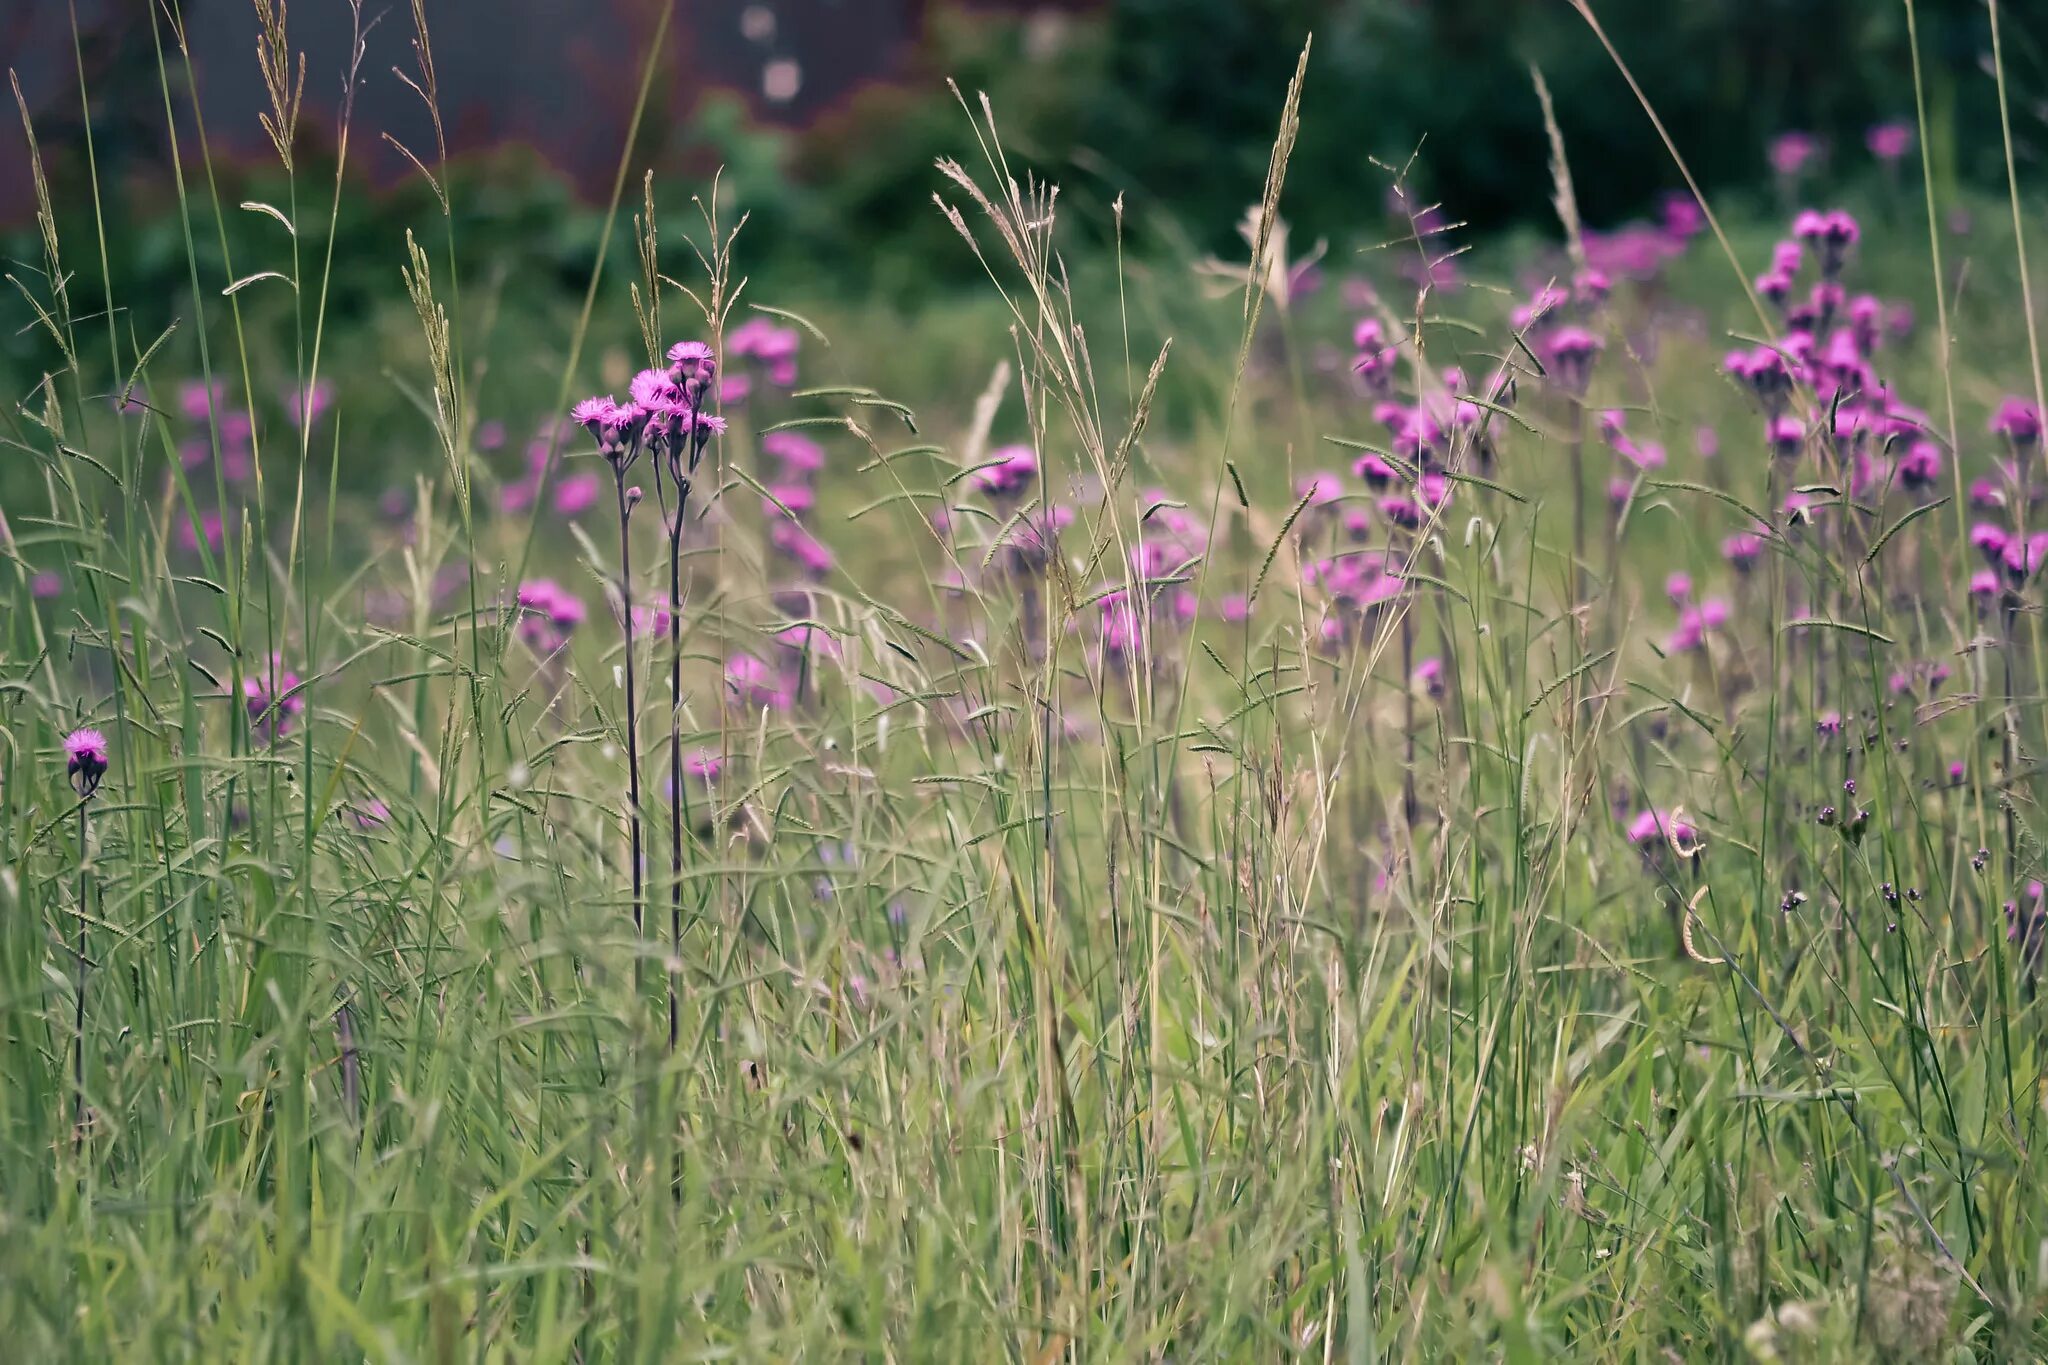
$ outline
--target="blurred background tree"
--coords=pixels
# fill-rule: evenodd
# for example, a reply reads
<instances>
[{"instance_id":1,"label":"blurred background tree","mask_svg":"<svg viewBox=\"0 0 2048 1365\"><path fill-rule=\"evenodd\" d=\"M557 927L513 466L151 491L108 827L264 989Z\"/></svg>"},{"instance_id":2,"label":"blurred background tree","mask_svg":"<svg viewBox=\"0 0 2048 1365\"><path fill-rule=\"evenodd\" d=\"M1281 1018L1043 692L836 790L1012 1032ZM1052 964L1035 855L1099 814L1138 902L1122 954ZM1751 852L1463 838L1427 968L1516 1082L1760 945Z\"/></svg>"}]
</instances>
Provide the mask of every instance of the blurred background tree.
<instances>
[{"instance_id":1,"label":"blurred background tree","mask_svg":"<svg viewBox=\"0 0 2048 1365\"><path fill-rule=\"evenodd\" d=\"M1285 209L1304 242L1327 236L1338 251L1385 237L1386 165L1408 166L1417 194L1478 233L1551 224L1546 143L1528 69L1539 66L1555 93L1586 219L1597 226L1643 212L1681 180L1626 83L1569 0L1123 0L965 4L954 0L707 0L679 7L632 164L657 168L660 192L681 212L719 166L733 201L749 211L748 267L787 294L910 300L979 279L979 268L932 209L933 159L972 151L966 120L945 83L989 93L1018 160L1061 182L1070 224L1106 237L1112 200L1127 196L1134 251L1232 251L1234 226L1260 185L1284 85L1306 34L1316 41ZM614 0L573 16L551 0L435 0L430 5L458 151L458 237L524 280L578 288L590 265L658 0ZM1768 195L1767 142L1788 128L1812 132L1842 175L1875 173L1862 139L1872 123L1914 116L1904 4L1855 0L1600 0L1594 9L1710 194ZM181 288L184 274L152 35L118 0L78 0L115 282L130 291ZM409 24L393 13L372 29L351 160L381 191L348 204L337 245L344 316L356 261L382 286L401 226L429 213L424 188L377 134L425 145L419 101L391 72L410 67ZM2003 164L1981 0L1920 0L1918 17L1939 183L2002 185ZM184 0L210 145L227 172L226 198L268 198L276 164L257 153L254 23L247 0ZM67 0L16 0L0 25L0 64L19 68L60 203L81 204L87 176ZM307 172L331 138L348 36L346 5L294 7L293 43L308 52ZM2036 172L2048 116L2041 8L2008 6L2003 30L2023 177ZM0 247L11 260L34 258L25 140L0 135ZM170 75L188 178L197 173L192 92L175 60ZM75 213L63 226L84 248L93 225ZM231 244L261 224L230 222Z\"/></svg>"}]
</instances>

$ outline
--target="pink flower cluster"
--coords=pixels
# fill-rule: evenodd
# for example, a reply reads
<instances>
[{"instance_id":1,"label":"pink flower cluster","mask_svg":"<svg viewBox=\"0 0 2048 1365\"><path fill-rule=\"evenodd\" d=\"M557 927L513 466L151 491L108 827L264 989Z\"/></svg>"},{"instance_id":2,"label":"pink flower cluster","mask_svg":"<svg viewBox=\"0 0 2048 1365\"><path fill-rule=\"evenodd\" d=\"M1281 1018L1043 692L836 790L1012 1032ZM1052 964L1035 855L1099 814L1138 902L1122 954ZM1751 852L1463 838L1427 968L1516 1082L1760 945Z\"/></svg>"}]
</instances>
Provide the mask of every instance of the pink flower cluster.
<instances>
[{"instance_id":1,"label":"pink flower cluster","mask_svg":"<svg viewBox=\"0 0 2048 1365\"><path fill-rule=\"evenodd\" d=\"M299 676L284 666L281 654L272 653L265 674L244 676L242 687L244 704L252 729L252 735L260 742L273 745L289 731L295 719L305 712L305 704Z\"/></svg>"},{"instance_id":2,"label":"pink flower cluster","mask_svg":"<svg viewBox=\"0 0 2048 1365\"><path fill-rule=\"evenodd\" d=\"M794 388L798 381L797 358L802 337L794 327L779 325L766 316L749 318L733 330L726 339L726 354L729 361L754 361L754 368L773 386L785 390ZM744 369L727 374L721 382L719 397L722 404L730 406L745 402L753 393L756 376Z\"/></svg>"},{"instance_id":3,"label":"pink flower cluster","mask_svg":"<svg viewBox=\"0 0 2048 1365\"><path fill-rule=\"evenodd\" d=\"M544 656L554 653L565 645L575 628L586 620L587 612L580 599L551 579L535 579L522 583L515 594L519 612L516 630L519 635L535 652Z\"/></svg>"}]
</instances>

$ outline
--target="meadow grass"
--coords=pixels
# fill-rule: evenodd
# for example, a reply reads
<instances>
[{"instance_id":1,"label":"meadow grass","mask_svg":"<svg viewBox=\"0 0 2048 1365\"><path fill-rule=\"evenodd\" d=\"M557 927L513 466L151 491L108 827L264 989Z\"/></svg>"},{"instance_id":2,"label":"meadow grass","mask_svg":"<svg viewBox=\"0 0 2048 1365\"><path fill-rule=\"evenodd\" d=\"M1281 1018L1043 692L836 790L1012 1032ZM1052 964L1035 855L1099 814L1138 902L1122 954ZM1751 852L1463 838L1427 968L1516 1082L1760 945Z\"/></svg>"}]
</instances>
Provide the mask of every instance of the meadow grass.
<instances>
[{"instance_id":1,"label":"meadow grass","mask_svg":"<svg viewBox=\"0 0 2048 1365\"><path fill-rule=\"evenodd\" d=\"M746 275L743 212L706 185L695 222L661 221L624 148L604 240L631 218L635 260L600 264L562 330L495 375L495 282L445 224L419 224L389 265L409 336L328 318L349 134L329 186L298 183L298 62L282 9L257 0L286 203L233 203L176 88L189 78L176 0L153 9L191 293L76 311L77 272L113 277L96 204L39 203L43 260L9 267L48 370L7 413L0 733L0 1321L15 1360L1328 1359L2018 1359L2040 1351L2048 1262L2041 1166L2040 952L2041 398L2022 188L1965 237L1932 191L1805 223L1794 289L1753 282L1783 225L1673 213L1644 263L1578 222L1559 138L1560 248L1450 257L1456 226L1426 207L1320 291L1282 225L1303 55L1239 262L1066 261L1056 191L1005 153L994 110L962 99L963 154L932 185L990 292L922 345L897 343L918 321L797 316ZM411 451L383 495L361 490L350 414L373 383L407 410ZM565 420L574 398L666 376L668 437ZM416 2L416 90L437 110L427 12ZM261 260L229 251L233 215L276 229ZM80 770L80 728L104 733L108 771ZM667 352L708 342L707 383Z\"/></svg>"}]
</instances>

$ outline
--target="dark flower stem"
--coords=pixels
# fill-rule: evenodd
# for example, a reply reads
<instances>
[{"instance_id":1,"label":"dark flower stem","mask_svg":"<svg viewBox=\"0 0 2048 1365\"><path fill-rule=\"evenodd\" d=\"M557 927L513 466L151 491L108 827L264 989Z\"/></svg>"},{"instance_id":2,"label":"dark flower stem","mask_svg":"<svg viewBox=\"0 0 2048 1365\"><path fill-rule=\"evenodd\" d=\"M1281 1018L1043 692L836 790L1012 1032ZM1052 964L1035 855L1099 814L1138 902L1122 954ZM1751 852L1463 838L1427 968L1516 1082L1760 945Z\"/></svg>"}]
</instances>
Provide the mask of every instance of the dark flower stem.
<instances>
[{"instance_id":1,"label":"dark flower stem","mask_svg":"<svg viewBox=\"0 0 2048 1365\"><path fill-rule=\"evenodd\" d=\"M629 817L633 924L638 938L644 927L643 849L641 784L637 744L637 694L633 639L633 607L629 525L630 507L626 490L624 461L614 465L620 533L620 567L619 586L625 642L624 676L625 710L623 729L629 774ZM641 961L636 948L634 976L637 988L642 980Z\"/></svg>"},{"instance_id":2,"label":"dark flower stem","mask_svg":"<svg viewBox=\"0 0 2048 1365\"><path fill-rule=\"evenodd\" d=\"M670 543L669 624L670 667L669 674L670 756L672 791L670 823L671 948L679 960L682 932L682 876L683 854L682 823L684 816L685 795L679 720L681 663L681 553L684 521L690 489L690 480L677 469L677 506L668 530ZM668 1044L673 1053L679 1038L679 1008L673 968L668 983Z\"/></svg>"},{"instance_id":3,"label":"dark flower stem","mask_svg":"<svg viewBox=\"0 0 2048 1365\"><path fill-rule=\"evenodd\" d=\"M89 970L88 937L89 894L88 809L90 798L89 794L81 798L78 812L80 865L79 873L76 984L74 1021L75 1041L73 1076L75 1097L74 1147L82 1144L86 1135L88 1109L85 1084L87 1007L86 1000Z\"/></svg>"}]
</instances>

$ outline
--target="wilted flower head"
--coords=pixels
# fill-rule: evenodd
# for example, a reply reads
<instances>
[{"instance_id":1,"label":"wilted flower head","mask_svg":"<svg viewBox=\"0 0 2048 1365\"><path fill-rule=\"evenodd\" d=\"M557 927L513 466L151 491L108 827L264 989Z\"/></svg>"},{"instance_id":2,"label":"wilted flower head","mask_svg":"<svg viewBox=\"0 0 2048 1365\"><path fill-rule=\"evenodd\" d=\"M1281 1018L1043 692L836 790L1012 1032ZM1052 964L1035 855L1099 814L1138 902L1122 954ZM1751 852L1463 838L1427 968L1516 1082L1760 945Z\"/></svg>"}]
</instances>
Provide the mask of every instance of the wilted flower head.
<instances>
[{"instance_id":1,"label":"wilted flower head","mask_svg":"<svg viewBox=\"0 0 2048 1365\"><path fill-rule=\"evenodd\" d=\"M95 728L81 728L66 734L63 743L67 758L67 772L75 789L81 797L92 795L107 771L110 761L109 745L103 733Z\"/></svg>"}]
</instances>

